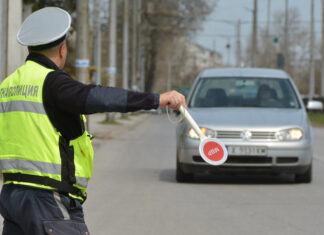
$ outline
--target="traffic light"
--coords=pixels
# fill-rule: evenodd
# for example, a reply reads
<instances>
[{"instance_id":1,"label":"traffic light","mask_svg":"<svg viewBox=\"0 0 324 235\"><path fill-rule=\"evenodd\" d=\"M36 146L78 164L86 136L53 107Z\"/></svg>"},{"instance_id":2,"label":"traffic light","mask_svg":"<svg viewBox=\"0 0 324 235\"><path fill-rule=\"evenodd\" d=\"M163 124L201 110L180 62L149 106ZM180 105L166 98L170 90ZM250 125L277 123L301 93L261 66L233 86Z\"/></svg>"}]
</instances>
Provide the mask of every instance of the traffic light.
<instances>
[{"instance_id":1,"label":"traffic light","mask_svg":"<svg viewBox=\"0 0 324 235\"><path fill-rule=\"evenodd\" d=\"M285 58L283 54L282 53L278 53L277 56L277 68L280 69L284 69L285 65Z\"/></svg>"},{"instance_id":2,"label":"traffic light","mask_svg":"<svg viewBox=\"0 0 324 235\"><path fill-rule=\"evenodd\" d=\"M279 42L279 38L278 37L274 37L273 39L273 43L277 44Z\"/></svg>"}]
</instances>

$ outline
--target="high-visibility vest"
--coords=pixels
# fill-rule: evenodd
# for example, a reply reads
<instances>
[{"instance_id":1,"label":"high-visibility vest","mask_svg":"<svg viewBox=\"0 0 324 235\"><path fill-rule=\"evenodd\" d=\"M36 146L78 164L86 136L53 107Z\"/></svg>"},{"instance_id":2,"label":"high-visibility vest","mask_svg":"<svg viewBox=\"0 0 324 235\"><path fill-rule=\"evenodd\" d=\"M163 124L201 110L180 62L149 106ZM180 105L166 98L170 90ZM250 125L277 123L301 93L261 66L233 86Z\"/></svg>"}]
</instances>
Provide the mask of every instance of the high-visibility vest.
<instances>
[{"instance_id":1,"label":"high-visibility vest","mask_svg":"<svg viewBox=\"0 0 324 235\"><path fill-rule=\"evenodd\" d=\"M29 60L8 77L0 84L0 168L4 176L5 184L12 183L47 189L62 191L82 200L85 198L88 181L91 177L93 164L93 150L89 133L84 129L81 136L68 142L53 125L46 113L43 102L43 87L45 79L49 72L54 71L34 62ZM85 128L85 117L80 114L80 122Z\"/></svg>"}]
</instances>

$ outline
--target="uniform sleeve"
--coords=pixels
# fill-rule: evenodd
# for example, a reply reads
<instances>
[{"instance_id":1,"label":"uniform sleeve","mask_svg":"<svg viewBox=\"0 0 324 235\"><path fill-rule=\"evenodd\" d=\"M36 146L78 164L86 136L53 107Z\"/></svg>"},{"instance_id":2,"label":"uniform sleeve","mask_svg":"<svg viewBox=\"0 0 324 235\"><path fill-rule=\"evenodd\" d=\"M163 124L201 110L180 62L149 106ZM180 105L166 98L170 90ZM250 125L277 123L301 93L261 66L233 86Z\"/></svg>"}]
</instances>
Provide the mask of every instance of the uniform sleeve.
<instances>
[{"instance_id":1,"label":"uniform sleeve","mask_svg":"<svg viewBox=\"0 0 324 235\"><path fill-rule=\"evenodd\" d=\"M135 92L118 88L97 86L93 85L86 85L74 80L67 74L62 71L56 71L49 74L44 84L44 100L46 103L56 105L54 106L68 113L79 114L91 114L101 112L129 112L144 109L156 109L159 105L159 94Z\"/></svg>"},{"instance_id":2,"label":"uniform sleeve","mask_svg":"<svg viewBox=\"0 0 324 235\"><path fill-rule=\"evenodd\" d=\"M106 87L96 86L90 90L87 100L85 109L88 114L100 112L130 112L139 110L144 109L146 110L158 108L159 104L159 95L150 93L135 92L118 88L110 87Z\"/></svg>"}]
</instances>

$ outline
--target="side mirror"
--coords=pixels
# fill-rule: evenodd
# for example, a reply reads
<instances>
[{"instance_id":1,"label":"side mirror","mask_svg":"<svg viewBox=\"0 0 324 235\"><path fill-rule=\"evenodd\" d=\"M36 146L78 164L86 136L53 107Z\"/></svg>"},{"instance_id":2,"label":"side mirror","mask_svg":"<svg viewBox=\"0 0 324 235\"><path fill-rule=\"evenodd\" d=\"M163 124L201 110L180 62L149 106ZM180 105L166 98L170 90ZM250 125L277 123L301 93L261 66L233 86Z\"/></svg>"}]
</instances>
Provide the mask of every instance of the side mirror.
<instances>
[{"instance_id":1,"label":"side mirror","mask_svg":"<svg viewBox=\"0 0 324 235\"><path fill-rule=\"evenodd\" d=\"M322 111L323 109L323 103L319 101L310 100L309 102L308 100L307 106L307 110L314 111Z\"/></svg>"}]
</instances>

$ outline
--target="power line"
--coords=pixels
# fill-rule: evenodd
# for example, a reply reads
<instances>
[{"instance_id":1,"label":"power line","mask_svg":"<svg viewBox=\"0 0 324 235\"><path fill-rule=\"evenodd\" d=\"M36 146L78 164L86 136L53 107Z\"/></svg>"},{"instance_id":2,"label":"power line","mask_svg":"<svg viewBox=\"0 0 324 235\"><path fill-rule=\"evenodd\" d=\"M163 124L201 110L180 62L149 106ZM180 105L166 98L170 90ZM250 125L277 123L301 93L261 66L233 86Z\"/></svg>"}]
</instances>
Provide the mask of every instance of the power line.
<instances>
[{"instance_id":1,"label":"power line","mask_svg":"<svg viewBox=\"0 0 324 235\"><path fill-rule=\"evenodd\" d=\"M216 37L229 38L236 37L236 35L234 34L214 34L202 33L198 33L200 34L196 34L195 36L204 37ZM270 33L269 35L270 39L272 37L283 37L283 35L281 32L280 34ZM314 31L314 34L322 34L322 32L320 31ZM241 34L241 36L250 36L250 33L244 33L246 34Z\"/></svg>"},{"instance_id":2,"label":"power line","mask_svg":"<svg viewBox=\"0 0 324 235\"><path fill-rule=\"evenodd\" d=\"M230 23L234 24L238 22L234 20L220 19L206 19L203 21L218 23ZM295 23L300 24L310 24L311 21L309 20L298 20L300 21L295 21ZM241 21L241 24L253 24L253 21L248 20L245 20ZM270 24L281 24L285 22L271 21L270 20ZM258 24L267 24L267 21L258 21ZM314 23L318 23L319 24L323 22L320 20L314 20Z\"/></svg>"}]
</instances>

